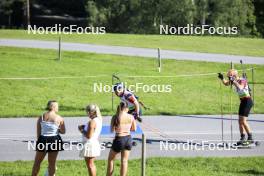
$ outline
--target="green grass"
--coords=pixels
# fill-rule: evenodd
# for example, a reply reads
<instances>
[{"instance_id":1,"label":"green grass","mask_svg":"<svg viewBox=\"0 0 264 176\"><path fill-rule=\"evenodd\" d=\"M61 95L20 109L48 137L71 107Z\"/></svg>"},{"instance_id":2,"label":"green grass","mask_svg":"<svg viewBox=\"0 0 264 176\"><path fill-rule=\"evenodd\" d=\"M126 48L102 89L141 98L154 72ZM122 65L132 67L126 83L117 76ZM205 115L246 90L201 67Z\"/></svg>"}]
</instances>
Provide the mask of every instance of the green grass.
<instances>
[{"instance_id":1,"label":"green grass","mask_svg":"<svg viewBox=\"0 0 264 176\"><path fill-rule=\"evenodd\" d=\"M230 91L229 87L223 87L221 91L219 82L216 75L188 77L174 77L170 78L162 77L135 77L129 78L126 76L156 76L177 75L207 73L215 73L228 70L229 64L203 62L180 61L172 60L164 60L162 73L157 73L156 63L155 59L151 59L87 53L75 52L63 52L63 57L62 61L56 61L57 53L53 50L48 50L6 47L0 47L0 61L1 65L0 74L0 78L13 77L50 77L81 76L101 75L101 77L91 77L71 79L29 80L4 80L0 79L0 117L7 117L36 116L42 113L48 100L53 99L57 100L60 104L60 114L64 116L81 116L85 115L84 108L88 103L97 103L101 108L104 115L109 115L113 114L111 103L111 92L104 93L94 92L94 83L99 83L111 85L112 74L117 73L123 82L134 85L137 83L142 83L146 85L171 85L172 91L169 93L157 93L153 92L145 93L141 89L136 93L145 104L152 109L142 112L146 115L155 114L166 114L170 115L185 114L220 114L220 98L222 91L224 105L224 113L230 113L230 108L229 99ZM255 85L255 113L264 113L264 66L258 66L255 71L255 79L257 83L263 83ZM234 91L232 94L233 113L237 113L237 109L239 101L237 96ZM114 97L114 110L119 101L118 97ZM249 82L251 79L251 71L248 72ZM241 65L235 65L239 70Z\"/></svg>"},{"instance_id":2,"label":"green grass","mask_svg":"<svg viewBox=\"0 0 264 176\"><path fill-rule=\"evenodd\" d=\"M251 157L223 158L201 158L153 158L147 159L146 175L151 176L179 176L183 175L188 176L192 175L199 176L243 176L264 175L264 157ZM28 175L30 174L33 163L32 161L18 161L14 162L0 162L0 176L21 176ZM84 161L72 160L66 160L62 161L58 161L57 164L58 169L56 175L58 176L62 175L71 176L87 175L86 167ZM129 163L128 175L133 176L140 175L140 160L130 160ZM97 172L98 176L102 176L106 174L106 167L107 161L103 160L96 160ZM40 175L43 175L47 166L47 161L43 161L45 162L41 165ZM119 175L120 164L117 160L114 175Z\"/></svg>"},{"instance_id":3,"label":"green grass","mask_svg":"<svg viewBox=\"0 0 264 176\"><path fill-rule=\"evenodd\" d=\"M217 53L238 55L259 56L264 56L264 40L255 38L224 37L210 36L179 36L151 35L145 35L123 34L116 34L94 35L89 35L85 34L81 35L75 34L69 35L62 35L62 40L65 42L71 42L86 43L108 45L131 46L135 47L152 48L157 48L173 50L188 51L200 52L211 53ZM58 35L50 34L46 35L28 34L26 30L0 30L0 38L30 39L41 40L58 40Z\"/></svg>"}]
</instances>

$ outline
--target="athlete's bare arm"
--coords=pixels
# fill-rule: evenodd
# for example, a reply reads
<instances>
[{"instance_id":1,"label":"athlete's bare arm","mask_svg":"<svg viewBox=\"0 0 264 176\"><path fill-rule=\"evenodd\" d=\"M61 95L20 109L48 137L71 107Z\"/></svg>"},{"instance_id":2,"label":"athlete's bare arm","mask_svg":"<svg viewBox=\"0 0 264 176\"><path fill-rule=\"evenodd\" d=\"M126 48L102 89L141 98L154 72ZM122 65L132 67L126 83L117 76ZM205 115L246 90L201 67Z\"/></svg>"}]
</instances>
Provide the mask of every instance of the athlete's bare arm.
<instances>
[{"instance_id":1,"label":"athlete's bare arm","mask_svg":"<svg viewBox=\"0 0 264 176\"><path fill-rule=\"evenodd\" d=\"M136 123L136 119L135 121L133 117L130 119L134 120L132 122L131 131L136 131L137 127Z\"/></svg>"},{"instance_id":2,"label":"athlete's bare arm","mask_svg":"<svg viewBox=\"0 0 264 176\"><path fill-rule=\"evenodd\" d=\"M40 124L42 117L39 117L37 121L37 137L38 139L41 133L41 125Z\"/></svg>"},{"instance_id":3,"label":"athlete's bare arm","mask_svg":"<svg viewBox=\"0 0 264 176\"><path fill-rule=\"evenodd\" d=\"M93 136L96 126L96 122L93 120L91 120L88 125L88 130L86 134L86 138L89 139Z\"/></svg>"},{"instance_id":4,"label":"athlete's bare arm","mask_svg":"<svg viewBox=\"0 0 264 176\"><path fill-rule=\"evenodd\" d=\"M134 102L135 108L136 113L137 111L137 115L139 115L140 109L139 103L136 99Z\"/></svg>"},{"instance_id":5,"label":"athlete's bare arm","mask_svg":"<svg viewBox=\"0 0 264 176\"><path fill-rule=\"evenodd\" d=\"M64 120L61 116L60 119L60 126L59 131L61 134L65 134L66 132L66 130Z\"/></svg>"},{"instance_id":6,"label":"athlete's bare arm","mask_svg":"<svg viewBox=\"0 0 264 176\"><path fill-rule=\"evenodd\" d=\"M218 73L218 77L222 82L225 86L229 86L230 85L230 81L225 79L224 80L224 75L222 73Z\"/></svg>"},{"instance_id":7,"label":"athlete's bare arm","mask_svg":"<svg viewBox=\"0 0 264 176\"><path fill-rule=\"evenodd\" d=\"M230 85L230 81L226 80L223 80L223 84L226 86L229 86Z\"/></svg>"}]
</instances>

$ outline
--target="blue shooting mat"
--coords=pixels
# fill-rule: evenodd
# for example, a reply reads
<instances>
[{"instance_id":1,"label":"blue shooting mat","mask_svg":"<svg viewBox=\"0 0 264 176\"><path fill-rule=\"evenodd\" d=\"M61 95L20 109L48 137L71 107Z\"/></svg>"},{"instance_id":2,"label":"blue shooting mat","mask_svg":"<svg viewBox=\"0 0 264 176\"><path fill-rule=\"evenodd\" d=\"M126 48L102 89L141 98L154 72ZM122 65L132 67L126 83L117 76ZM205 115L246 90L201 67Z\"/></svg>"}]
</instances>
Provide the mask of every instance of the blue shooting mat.
<instances>
[{"instance_id":1,"label":"blue shooting mat","mask_svg":"<svg viewBox=\"0 0 264 176\"><path fill-rule=\"evenodd\" d=\"M101 135L112 135L115 133L111 133L110 126L108 125L103 125L102 128ZM143 132L140 126L138 124L137 126L137 130L135 132L131 132L131 135L138 135L143 134Z\"/></svg>"}]
</instances>

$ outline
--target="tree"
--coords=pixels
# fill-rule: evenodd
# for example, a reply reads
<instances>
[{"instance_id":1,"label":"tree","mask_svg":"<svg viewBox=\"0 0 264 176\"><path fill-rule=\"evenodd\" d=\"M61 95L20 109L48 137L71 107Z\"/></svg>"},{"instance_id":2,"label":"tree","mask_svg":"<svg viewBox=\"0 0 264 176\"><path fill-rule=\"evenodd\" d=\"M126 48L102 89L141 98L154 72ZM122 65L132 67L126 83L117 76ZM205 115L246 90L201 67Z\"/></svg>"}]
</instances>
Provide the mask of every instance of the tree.
<instances>
[{"instance_id":1,"label":"tree","mask_svg":"<svg viewBox=\"0 0 264 176\"><path fill-rule=\"evenodd\" d=\"M23 16L27 13L25 13L26 7L25 9L26 4L26 0L1 0L0 3L0 25L6 25L9 27L21 27L23 23L24 19L22 19L26 16Z\"/></svg>"},{"instance_id":2,"label":"tree","mask_svg":"<svg viewBox=\"0 0 264 176\"><path fill-rule=\"evenodd\" d=\"M210 12L209 21L211 25L217 27L221 26L226 27L234 27L234 26L238 27L240 35L251 35L256 33L255 20L254 12L254 8L251 0L220 0L222 1L215 0L211 0L210 3Z\"/></svg>"},{"instance_id":3,"label":"tree","mask_svg":"<svg viewBox=\"0 0 264 176\"><path fill-rule=\"evenodd\" d=\"M254 5L255 12L254 14L256 17L256 26L258 31L262 36L263 38L264 36L264 0L255 0L253 1Z\"/></svg>"},{"instance_id":4,"label":"tree","mask_svg":"<svg viewBox=\"0 0 264 176\"><path fill-rule=\"evenodd\" d=\"M163 23L168 25L175 26L185 26L188 24L193 24L194 20L195 4L194 6L193 0L180 0L182 1L176 0L162 0L160 4L160 14L162 17L162 19Z\"/></svg>"},{"instance_id":5,"label":"tree","mask_svg":"<svg viewBox=\"0 0 264 176\"><path fill-rule=\"evenodd\" d=\"M107 4L108 7L110 7L110 12L108 18L108 22L109 30L114 32L123 33L136 33L141 19L140 14L141 0L109 0Z\"/></svg>"},{"instance_id":6,"label":"tree","mask_svg":"<svg viewBox=\"0 0 264 176\"><path fill-rule=\"evenodd\" d=\"M195 5L195 15L194 19L195 23L199 24L200 25L205 25L208 18L209 12L209 0L196 0L194 1Z\"/></svg>"},{"instance_id":7,"label":"tree","mask_svg":"<svg viewBox=\"0 0 264 176\"><path fill-rule=\"evenodd\" d=\"M39 25L53 25L56 21L53 16L62 16L66 25L79 22L83 26L106 26L107 32L122 33L144 33L159 34L159 25L165 25L183 27L188 24L201 25L205 24L216 27L238 27L240 35L258 35L257 30L264 34L264 11L263 13L264 0L66 0L50 0L46 1L40 0L30 0L32 9L32 18L35 19L40 16L50 16L50 20L41 21L37 20L33 21ZM22 12L26 10L23 5L27 0L0 0L0 25L17 26L23 22L25 16ZM20 21L20 23L15 21Z\"/></svg>"},{"instance_id":8,"label":"tree","mask_svg":"<svg viewBox=\"0 0 264 176\"><path fill-rule=\"evenodd\" d=\"M7 16L8 20L8 26L11 27L11 16L13 12L12 6L15 0L1 0L0 3L0 12L1 18L4 18L4 16Z\"/></svg>"}]
</instances>

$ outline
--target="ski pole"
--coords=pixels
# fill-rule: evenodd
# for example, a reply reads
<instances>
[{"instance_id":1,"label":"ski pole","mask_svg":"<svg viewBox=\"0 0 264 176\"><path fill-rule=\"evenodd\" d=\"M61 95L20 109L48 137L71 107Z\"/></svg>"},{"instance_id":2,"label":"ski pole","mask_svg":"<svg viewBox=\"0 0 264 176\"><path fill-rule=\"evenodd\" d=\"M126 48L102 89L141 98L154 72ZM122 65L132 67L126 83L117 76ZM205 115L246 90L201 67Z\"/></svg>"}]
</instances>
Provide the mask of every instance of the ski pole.
<instances>
[{"instance_id":1,"label":"ski pole","mask_svg":"<svg viewBox=\"0 0 264 176\"><path fill-rule=\"evenodd\" d=\"M221 116L221 133L222 137L221 135L222 141L223 143L224 141L224 134L223 130L224 126L223 115L223 103L222 88L222 84L220 81L220 102Z\"/></svg>"},{"instance_id":2,"label":"ski pole","mask_svg":"<svg viewBox=\"0 0 264 176\"><path fill-rule=\"evenodd\" d=\"M230 80L230 117L231 121L230 125L231 135L231 143L233 143L233 116L232 112L233 114L232 109L232 83ZM232 70L233 68L233 64L231 60L231 66L230 64L231 68Z\"/></svg>"}]
</instances>

